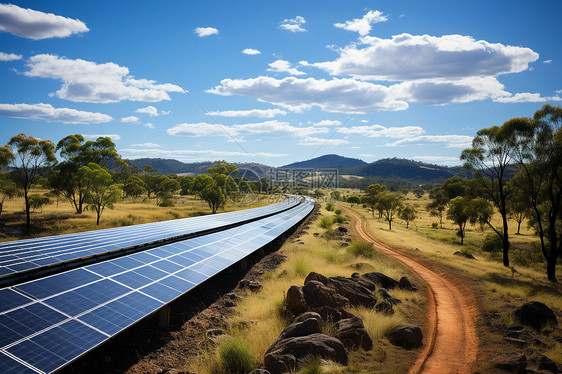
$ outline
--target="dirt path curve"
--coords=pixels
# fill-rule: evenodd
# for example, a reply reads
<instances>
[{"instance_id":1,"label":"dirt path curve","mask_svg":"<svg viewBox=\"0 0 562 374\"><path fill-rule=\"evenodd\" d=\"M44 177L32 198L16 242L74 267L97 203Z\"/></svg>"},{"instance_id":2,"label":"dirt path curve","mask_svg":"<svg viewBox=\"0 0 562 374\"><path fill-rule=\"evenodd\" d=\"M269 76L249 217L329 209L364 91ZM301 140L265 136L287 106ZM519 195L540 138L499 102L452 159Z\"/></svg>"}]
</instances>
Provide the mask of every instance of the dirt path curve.
<instances>
[{"instance_id":1,"label":"dirt path curve","mask_svg":"<svg viewBox=\"0 0 562 374\"><path fill-rule=\"evenodd\" d=\"M374 238L364 230L361 217L355 212L342 206L355 220L355 229L361 237L374 244L375 248L396 258L427 283L429 292L428 305L428 334L424 338L424 347L414 365L409 371L410 374L425 373L431 374L444 373L470 373L478 352L478 340L475 325L477 309L473 294L468 287L464 286L458 281L437 273L424 265L417 259L395 249L381 241Z\"/></svg>"}]
</instances>

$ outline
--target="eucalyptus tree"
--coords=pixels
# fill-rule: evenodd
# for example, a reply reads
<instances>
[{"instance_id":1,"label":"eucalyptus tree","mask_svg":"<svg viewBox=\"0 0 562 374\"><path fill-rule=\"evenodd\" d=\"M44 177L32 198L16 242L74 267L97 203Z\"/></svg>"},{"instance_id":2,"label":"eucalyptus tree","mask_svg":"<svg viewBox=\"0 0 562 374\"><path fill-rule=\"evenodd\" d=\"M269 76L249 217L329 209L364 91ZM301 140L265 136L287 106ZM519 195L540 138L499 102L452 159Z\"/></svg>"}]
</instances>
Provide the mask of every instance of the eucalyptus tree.
<instances>
[{"instance_id":1,"label":"eucalyptus tree","mask_svg":"<svg viewBox=\"0 0 562 374\"><path fill-rule=\"evenodd\" d=\"M78 173L78 177L82 182L83 184L88 186L85 200L89 207L96 212L96 225L99 225L101 216L106 208L113 209L115 204L121 197L121 192L117 186L115 185L110 173L97 164L95 163L90 163L86 166L81 167Z\"/></svg>"}]
</instances>

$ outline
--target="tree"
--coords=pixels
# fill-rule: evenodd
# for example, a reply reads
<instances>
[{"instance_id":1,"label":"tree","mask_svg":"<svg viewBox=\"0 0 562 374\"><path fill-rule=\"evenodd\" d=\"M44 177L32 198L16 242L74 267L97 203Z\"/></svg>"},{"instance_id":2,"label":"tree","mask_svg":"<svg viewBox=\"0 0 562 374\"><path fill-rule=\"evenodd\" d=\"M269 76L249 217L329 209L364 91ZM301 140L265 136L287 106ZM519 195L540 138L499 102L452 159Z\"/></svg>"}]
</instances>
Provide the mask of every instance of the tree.
<instances>
[{"instance_id":1,"label":"tree","mask_svg":"<svg viewBox=\"0 0 562 374\"><path fill-rule=\"evenodd\" d=\"M12 137L6 146L11 152L15 151L14 157L10 158L6 150L2 151L2 158L9 158L14 170L12 173L13 179L17 186L23 190L25 203L26 221L26 227L28 231L31 225L30 220L30 215L29 192L34 183L45 171L49 167L56 164L57 160L54 153L54 143L49 140L41 140L29 135L21 133Z\"/></svg>"},{"instance_id":2,"label":"tree","mask_svg":"<svg viewBox=\"0 0 562 374\"><path fill-rule=\"evenodd\" d=\"M459 228L456 235L459 236L461 240L460 244L463 245L465 236L465 230L467 222L473 224L477 222L489 222L492 215L493 211L489 203L485 200L480 198L468 199L462 196L458 196L449 202L449 208L447 212L447 219L452 220Z\"/></svg>"},{"instance_id":3,"label":"tree","mask_svg":"<svg viewBox=\"0 0 562 374\"><path fill-rule=\"evenodd\" d=\"M562 108L546 104L535 113L533 119L527 118L515 118L506 122L517 141L517 160L521 169L514 180L525 196L529 209L529 220L539 239L541 251L547 263L547 276L550 281L556 282L556 263L562 251L562 121Z\"/></svg>"},{"instance_id":4,"label":"tree","mask_svg":"<svg viewBox=\"0 0 562 374\"><path fill-rule=\"evenodd\" d=\"M124 194L125 192L126 197L138 197L143 194L147 192L143 181L140 177L136 175L131 175L133 176L128 177L124 184L123 188Z\"/></svg>"},{"instance_id":5,"label":"tree","mask_svg":"<svg viewBox=\"0 0 562 374\"><path fill-rule=\"evenodd\" d=\"M74 208L76 214L82 214L87 193L87 187L82 184L82 179L78 177L78 173L81 167L94 163L103 168L112 160L119 160L119 155L115 149L115 145L109 137L99 137L94 141L85 141L85 138L79 134L66 136L57 143L56 151L59 151L61 156L65 160L55 167L55 172L49 175L49 183L52 188L62 192L64 196L68 199Z\"/></svg>"},{"instance_id":6,"label":"tree","mask_svg":"<svg viewBox=\"0 0 562 374\"><path fill-rule=\"evenodd\" d=\"M377 183L375 184L368 185L365 191L367 195L375 196L376 195L379 193L386 191L387 189L385 185L381 185Z\"/></svg>"},{"instance_id":7,"label":"tree","mask_svg":"<svg viewBox=\"0 0 562 374\"><path fill-rule=\"evenodd\" d=\"M118 187L113 184L113 180L110 173L95 163L90 163L86 166L81 167L78 174L84 184L89 186L86 196L86 201L89 207L95 211L97 216L96 221L96 225L99 225L101 215L106 208L113 209L114 207L114 203L120 199L121 193Z\"/></svg>"},{"instance_id":8,"label":"tree","mask_svg":"<svg viewBox=\"0 0 562 374\"><path fill-rule=\"evenodd\" d=\"M354 204L360 204L360 198L356 196L349 196L346 201L350 204L352 208Z\"/></svg>"},{"instance_id":9,"label":"tree","mask_svg":"<svg viewBox=\"0 0 562 374\"><path fill-rule=\"evenodd\" d=\"M426 209L430 214L432 216L439 218L440 226L443 229L443 215L448 206L449 200L447 195L444 190L440 187L435 187L430 190L429 195L431 202L426 205Z\"/></svg>"},{"instance_id":10,"label":"tree","mask_svg":"<svg viewBox=\"0 0 562 374\"><path fill-rule=\"evenodd\" d=\"M29 202L30 208L32 212L36 212L38 210L42 212L45 205L48 205L52 203L52 202L48 196L44 195L34 194L30 194L29 198Z\"/></svg>"},{"instance_id":11,"label":"tree","mask_svg":"<svg viewBox=\"0 0 562 374\"><path fill-rule=\"evenodd\" d=\"M402 206L403 195L395 192L382 192L377 195L377 208L381 211L383 216L389 225L389 230L393 229L392 228L392 223L394 218Z\"/></svg>"},{"instance_id":12,"label":"tree","mask_svg":"<svg viewBox=\"0 0 562 374\"><path fill-rule=\"evenodd\" d=\"M517 235L520 235L520 228L521 224L527 216L527 212L529 208L528 202L522 190L518 188L514 190L512 197L508 202L508 211L509 217L517 222Z\"/></svg>"},{"instance_id":13,"label":"tree","mask_svg":"<svg viewBox=\"0 0 562 374\"><path fill-rule=\"evenodd\" d=\"M200 174L195 177L193 184L193 189L198 196L202 199L207 202L213 214L222 206L226 203L226 198L221 188L217 185L215 181L210 175L204 174Z\"/></svg>"},{"instance_id":14,"label":"tree","mask_svg":"<svg viewBox=\"0 0 562 374\"><path fill-rule=\"evenodd\" d=\"M173 179L163 176L163 177L157 187L156 191L157 201L157 205L159 206L166 202L171 202L171 197L172 199L174 193L178 191L181 187L177 180Z\"/></svg>"},{"instance_id":15,"label":"tree","mask_svg":"<svg viewBox=\"0 0 562 374\"><path fill-rule=\"evenodd\" d=\"M194 178L193 176L184 176L186 177L181 177L179 181L181 190L180 191L180 195L185 196L185 195L189 195L192 191L192 189Z\"/></svg>"},{"instance_id":16,"label":"tree","mask_svg":"<svg viewBox=\"0 0 562 374\"><path fill-rule=\"evenodd\" d=\"M9 174L3 172L0 176L0 215L3 210L3 205L6 199L10 199L19 195L19 191L16 184L9 178Z\"/></svg>"},{"instance_id":17,"label":"tree","mask_svg":"<svg viewBox=\"0 0 562 374\"><path fill-rule=\"evenodd\" d=\"M418 199L422 198L425 192L422 188L414 188L412 191L416 198Z\"/></svg>"},{"instance_id":18,"label":"tree","mask_svg":"<svg viewBox=\"0 0 562 374\"><path fill-rule=\"evenodd\" d=\"M415 208L411 205L407 204L401 208L399 212L399 218L405 221L407 226L408 229L409 227L409 223L414 221L417 217L417 213Z\"/></svg>"},{"instance_id":19,"label":"tree","mask_svg":"<svg viewBox=\"0 0 562 374\"><path fill-rule=\"evenodd\" d=\"M224 160L218 160L220 161L215 161L213 162L213 166L207 169L207 173L213 177L215 177L218 175L222 174L228 176L235 176L238 172L237 166L234 164L229 163Z\"/></svg>"},{"instance_id":20,"label":"tree","mask_svg":"<svg viewBox=\"0 0 562 374\"><path fill-rule=\"evenodd\" d=\"M500 213L502 220L502 228L496 228L490 222L486 223L502 239L503 265L509 268L509 251L508 214L507 203L513 191L513 186L508 183L507 173L513 163L516 150L515 143L515 135L505 123L501 127L495 126L479 130L472 143L472 148L463 150L460 157L465 163L465 167L474 170L478 178L476 180L485 197L492 202L496 210Z\"/></svg>"},{"instance_id":21,"label":"tree","mask_svg":"<svg viewBox=\"0 0 562 374\"><path fill-rule=\"evenodd\" d=\"M441 187L442 190L446 196L448 200L451 200L458 196L462 196L467 197L469 188L469 181L458 176L453 176L445 181Z\"/></svg>"}]
</instances>

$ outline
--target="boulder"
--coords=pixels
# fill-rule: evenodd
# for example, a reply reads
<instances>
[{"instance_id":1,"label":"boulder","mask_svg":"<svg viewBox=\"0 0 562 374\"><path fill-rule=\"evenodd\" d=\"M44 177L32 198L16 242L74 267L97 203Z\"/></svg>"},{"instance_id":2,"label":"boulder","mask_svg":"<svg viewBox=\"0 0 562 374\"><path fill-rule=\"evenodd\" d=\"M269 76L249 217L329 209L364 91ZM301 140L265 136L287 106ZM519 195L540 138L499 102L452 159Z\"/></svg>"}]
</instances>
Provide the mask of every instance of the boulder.
<instances>
[{"instance_id":1,"label":"boulder","mask_svg":"<svg viewBox=\"0 0 562 374\"><path fill-rule=\"evenodd\" d=\"M391 303L387 301L382 301L375 306L375 310L380 313L387 315L393 315L394 313L393 307Z\"/></svg>"},{"instance_id":2,"label":"boulder","mask_svg":"<svg viewBox=\"0 0 562 374\"><path fill-rule=\"evenodd\" d=\"M533 301L524 304L519 308L515 310L514 314L515 320L522 324L529 326L538 331L547 326L557 326L557 318L551 309L543 303Z\"/></svg>"},{"instance_id":3,"label":"boulder","mask_svg":"<svg viewBox=\"0 0 562 374\"><path fill-rule=\"evenodd\" d=\"M355 272L351 274L351 278L358 279L360 278L360 273L356 272Z\"/></svg>"},{"instance_id":4,"label":"boulder","mask_svg":"<svg viewBox=\"0 0 562 374\"><path fill-rule=\"evenodd\" d=\"M309 311L310 312L306 312L299 315L294 319L293 323L301 322L306 320L310 318L313 318L317 320L320 325L324 322L322 318L319 314L315 312Z\"/></svg>"},{"instance_id":5,"label":"boulder","mask_svg":"<svg viewBox=\"0 0 562 374\"><path fill-rule=\"evenodd\" d=\"M275 345L278 341L289 338L296 337L305 336L321 332L320 323L314 318L310 318L300 322L298 322L290 325L284 329L276 340L272 345Z\"/></svg>"},{"instance_id":6,"label":"boulder","mask_svg":"<svg viewBox=\"0 0 562 374\"><path fill-rule=\"evenodd\" d=\"M391 296L386 289L382 288L378 290L380 291L379 292L385 301L386 301L393 305L396 305L402 302L398 299Z\"/></svg>"},{"instance_id":7,"label":"boulder","mask_svg":"<svg viewBox=\"0 0 562 374\"><path fill-rule=\"evenodd\" d=\"M339 226L338 229L339 232L343 233L347 233L348 231L348 229L344 227Z\"/></svg>"},{"instance_id":8,"label":"boulder","mask_svg":"<svg viewBox=\"0 0 562 374\"><path fill-rule=\"evenodd\" d=\"M366 288L371 291L375 291L377 289L377 285L374 283L368 280L363 278L356 279L356 281L359 285L360 285Z\"/></svg>"},{"instance_id":9,"label":"boulder","mask_svg":"<svg viewBox=\"0 0 562 374\"><path fill-rule=\"evenodd\" d=\"M417 287L412 284L408 278L404 276L405 277L400 278L398 285L398 288L402 290L413 291L417 291L418 289Z\"/></svg>"},{"instance_id":10,"label":"boulder","mask_svg":"<svg viewBox=\"0 0 562 374\"><path fill-rule=\"evenodd\" d=\"M538 361L538 369L541 370L547 371L553 373L559 373L558 368L556 363L551 359L543 355L540 355L537 361Z\"/></svg>"},{"instance_id":11,"label":"boulder","mask_svg":"<svg viewBox=\"0 0 562 374\"><path fill-rule=\"evenodd\" d=\"M491 360L495 368L501 369L507 371L511 373L526 373L527 361L526 356L522 351L513 352L497 356Z\"/></svg>"},{"instance_id":12,"label":"boulder","mask_svg":"<svg viewBox=\"0 0 562 374\"><path fill-rule=\"evenodd\" d=\"M303 294L302 287L295 286L291 286L287 291L286 300L285 299L287 309L292 313L296 315L300 314L308 310L308 306L306 302Z\"/></svg>"},{"instance_id":13,"label":"boulder","mask_svg":"<svg viewBox=\"0 0 562 374\"><path fill-rule=\"evenodd\" d=\"M317 281L328 287L333 288L336 292L349 300L349 304L353 306L357 306L374 307L377 301L376 297L372 294L370 290L359 283L356 278L336 277L327 277L318 273L312 272L305 278L305 286L312 281Z\"/></svg>"},{"instance_id":14,"label":"boulder","mask_svg":"<svg viewBox=\"0 0 562 374\"><path fill-rule=\"evenodd\" d=\"M422 342L423 336L421 330L419 326L415 324L404 324L395 327L386 333L386 337L387 337L391 344L407 349L418 348L422 346Z\"/></svg>"},{"instance_id":15,"label":"boulder","mask_svg":"<svg viewBox=\"0 0 562 374\"><path fill-rule=\"evenodd\" d=\"M363 274L363 277L381 286L386 289L393 289L398 286L399 282L381 273L376 272L373 272L369 273Z\"/></svg>"},{"instance_id":16,"label":"boulder","mask_svg":"<svg viewBox=\"0 0 562 374\"><path fill-rule=\"evenodd\" d=\"M337 324L337 331L334 337L338 339L344 344L344 346L349 349L361 348L364 350L370 350L373 346L372 340L365 328L361 316L356 316L354 317L340 320Z\"/></svg>"},{"instance_id":17,"label":"boulder","mask_svg":"<svg viewBox=\"0 0 562 374\"><path fill-rule=\"evenodd\" d=\"M323 321L328 322L336 323L342 319L355 317L354 315L348 312L341 308L337 308L326 306L321 307L312 309L310 310L317 313L322 317Z\"/></svg>"},{"instance_id":18,"label":"boulder","mask_svg":"<svg viewBox=\"0 0 562 374\"><path fill-rule=\"evenodd\" d=\"M302 292L307 305L312 308L324 306L339 307L349 304L349 300L336 292L332 287L326 286L320 282L313 280L311 280L302 287Z\"/></svg>"},{"instance_id":19,"label":"boulder","mask_svg":"<svg viewBox=\"0 0 562 374\"><path fill-rule=\"evenodd\" d=\"M251 291L259 291L262 287L262 286L261 282L250 280L244 279L239 282L239 287L242 289L248 289Z\"/></svg>"},{"instance_id":20,"label":"boulder","mask_svg":"<svg viewBox=\"0 0 562 374\"><path fill-rule=\"evenodd\" d=\"M279 374L296 369L296 362L309 355L316 356L342 364L347 366L348 360L348 356L341 341L335 338L324 334L318 333L306 336L293 337L276 341L267 351L264 360L266 369L273 374Z\"/></svg>"}]
</instances>

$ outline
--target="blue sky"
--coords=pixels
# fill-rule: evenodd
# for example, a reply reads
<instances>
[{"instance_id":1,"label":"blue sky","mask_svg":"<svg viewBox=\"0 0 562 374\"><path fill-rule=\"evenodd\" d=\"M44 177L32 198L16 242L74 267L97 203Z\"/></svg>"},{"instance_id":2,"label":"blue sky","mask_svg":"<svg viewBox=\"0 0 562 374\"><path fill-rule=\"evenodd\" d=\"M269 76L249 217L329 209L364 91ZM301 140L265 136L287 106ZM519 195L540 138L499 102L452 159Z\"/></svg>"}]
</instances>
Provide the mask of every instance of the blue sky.
<instances>
[{"instance_id":1,"label":"blue sky","mask_svg":"<svg viewBox=\"0 0 562 374\"><path fill-rule=\"evenodd\" d=\"M512 117L531 116L544 102L562 106L561 60L559 21L562 10L561 1L326 1L241 2L225 1L100 1L22 1L0 4L0 144L20 132L56 142L67 135L79 133L91 137L111 135L124 158L157 157L178 159L187 162L223 159L239 162L256 162L277 166L330 153L371 161L388 157L400 157L447 165L459 164L458 156L479 129L500 124Z\"/></svg>"}]
</instances>

